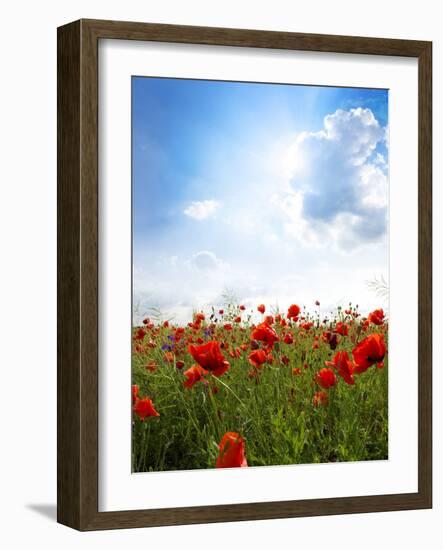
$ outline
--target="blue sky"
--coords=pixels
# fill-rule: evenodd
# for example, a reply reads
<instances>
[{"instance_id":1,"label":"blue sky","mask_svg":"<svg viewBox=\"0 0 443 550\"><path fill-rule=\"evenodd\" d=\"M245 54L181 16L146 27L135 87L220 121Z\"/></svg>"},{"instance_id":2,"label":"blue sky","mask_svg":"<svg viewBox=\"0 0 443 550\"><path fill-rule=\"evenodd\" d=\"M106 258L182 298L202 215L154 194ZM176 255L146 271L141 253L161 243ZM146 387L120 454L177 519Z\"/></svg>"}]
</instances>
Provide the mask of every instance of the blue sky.
<instances>
[{"instance_id":1,"label":"blue sky","mask_svg":"<svg viewBox=\"0 0 443 550\"><path fill-rule=\"evenodd\" d=\"M141 315L151 306L159 307L166 317L173 317L180 322L187 322L193 310L221 305L223 291L230 288L242 302L252 306L259 301L285 308L292 301L310 307L317 298L327 308L351 301L367 309L378 304L364 282L381 273L387 278L387 234L388 160L387 145L388 91L382 90L132 77L133 222L134 301Z\"/></svg>"}]
</instances>

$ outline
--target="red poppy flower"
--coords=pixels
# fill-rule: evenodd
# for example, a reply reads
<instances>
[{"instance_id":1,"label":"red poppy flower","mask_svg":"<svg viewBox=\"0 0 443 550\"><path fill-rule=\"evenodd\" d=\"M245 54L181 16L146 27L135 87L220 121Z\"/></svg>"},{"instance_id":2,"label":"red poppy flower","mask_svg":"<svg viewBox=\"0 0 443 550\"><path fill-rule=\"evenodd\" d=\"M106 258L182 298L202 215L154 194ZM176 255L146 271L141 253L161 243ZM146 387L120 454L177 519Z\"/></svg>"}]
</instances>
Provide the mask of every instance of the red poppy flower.
<instances>
[{"instance_id":1,"label":"red poppy flower","mask_svg":"<svg viewBox=\"0 0 443 550\"><path fill-rule=\"evenodd\" d=\"M368 319L370 323L371 322L376 325L382 325L384 322L384 313L383 309L376 309L368 315Z\"/></svg>"},{"instance_id":2,"label":"red poppy flower","mask_svg":"<svg viewBox=\"0 0 443 550\"><path fill-rule=\"evenodd\" d=\"M366 332L368 328L370 323L368 319L367 319L361 323L361 326L362 332Z\"/></svg>"},{"instance_id":3,"label":"red poppy flower","mask_svg":"<svg viewBox=\"0 0 443 550\"><path fill-rule=\"evenodd\" d=\"M336 323L335 332L342 335L343 336L347 336L348 334L348 327L345 323L341 322Z\"/></svg>"},{"instance_id":4,"label":"red poppy flower","mask_svg":"<svg viewBox=\"0 0 443 550\"><path fill-rule=\"evenodd\" d=\"M137 331L135 337L135 339L139 340L143 340L146 334L146 332L144 328L140 327Z\"/></svg>"},{"instance_id":5,"label":"red poppy flower","mask_svg":"<svg viewBox=\"0 0 443 550\"><path fill-rule=\"evenodd\" d=\"M262 314L266 313L265 312L265 308L266 309L264 304L261 304L257 306L257 310Z\"/></svg>"},{"instance_id":6,"label":"red poppy flower","mask_svg":"<svg viewBox=\"0 0 443 550\"><path fill-rule=\"evenodd\" d=\"M194 322L198 324L205 320L205 315L202 313L200 312L195 314Z\"/></svg>"},{"instance_id":7,"label":"red poppy flower","mask_svg":"<svg viewBox=\"0 0 443 550\"><path fill-rule=\"evenodd\" d=\"M242 317L239 316L235 317L234 321L235 323L239 323L241 322L241 318Z\"/></svg>"},{"instance_id":8,"label":"red poppy flower","mask_svg":"<svg viewBox=\"0 0 443 550\"><path fill-rule=\"evenodd\" d=\"M175 329L174 336L175 341L178 342L179 342L183 335L185 329L182 327L177 327L179 328Z\"/></svg>"},{"instance_id":9,"label":"red poppy flower","mask_svg":"<svg viewBox=\"0 0 443 550\"><path fill-rule=\"evenodd\" d=\"M220 309L219 312L220 315L223 315L224 314L224 310L222 309Z\"/></svg>"},{"instance_id":10,"label":"red poppy flower","mask_svg":"<svg viewBox=\"0 0 443 550\"><path fill-rule=\"evenodd\" d=\"M314 323L312 322L306 322L301 325L301 326L305 331L309 331L312 327Z\"/></svg>"},{"instance_id":11,"label":"red poppy flower","mask_svg":"<svg viewBox=\"0 0 443 550\"><path fill-rule=\"evenodd\" d=\"M153 361L152 361L145 365L145 369L150 372L155 372L157 369L157 364Z\"/></svg>"},{"instance_id":12,"label":"red poppy flower","mask_svg":"<svg viewBox=\"0 0 443 550\"><path fill-rule=\"evenodd\" d=\"M137 385L133 385L132 388L132 400L133 404L135 403L139 395L139 386Z\"/></svg>"},{"instance_id":13,"label":"red poppy flower","mask_svg":"<svg viewBox=\"0 0 443 550\"><path fill-rule=\"evenodd\" d=\"M320 306L320 302L317 300L316 299L315 304L316 306Z\"/></svg>"},{"instance_id":14,"label":"red poppy flower","mask_svg":"<svg viewBox=\"0 0 443 550\"><path fill-rule=\"evenodd\" d=\"M161 415L155 410L152 400L148 398L144 398L142 399L137 399L134 405L133 410L139 417L143 421L147 417L153 416L157 417Z\"/></svg>"},{"instance_id":15,"label":"red poppy flower","mask_svg":"<svg viewBox=\"0 0 443 550\"><path fill-rule=\"evenodd\" d=\"M288 365L290 362L290 360L288 356L284 355L281 356L281 361L284 365Z\"/></svg>"},{"instance_id":16,"label":"red poppy flower","mask_svg":"<svg viewBox=\"0 0 443 550\"><path fill-rule=\"evenodd\" d=\"M300 312L300 308L298 305L294 304L293 304L288 308L287 317L288 319L292 319L297 320Z\"/></svg>"},{"instance_id":17,"label":"red poppy flower","mask_svg":"<svg viewBox=\"0 0 443 550\"><path fill-rule=\"evenodd\" d=\"M316 380L319 385L325 389L327 389L335 385L337 381L334 372L329 368L323 368L317 373L316 377Z\"/></svg>"},{"instance_id":18,"label":"red poppy flower","mask_svg":"<svg viewBox=\"0 0 443 550\"><path fill-rule=\"evenodd\" d=\"M249 363L255 367L257 368L261 366L267 361L268 357L266 352L262 349L256 349L249 354L248 359Z\"/></svg>"},{"instance_id":19,"label":"red poppy flower","mask_svg":"<svg viewBox=\"0 0 443 550\"><path fill-rule=\"evenodd\" d=\"M315 392L313 399L313 403L314 407L325 406L328 404L328 393L323 390Z\"/></svg>"},{"instance_id":20,"label":"red poppy flower","mask_svg":"<svg viewBox=\"0 0 443 550\"><path fill-rule=\"evenodd\" d=\"M190 388L199 381L203 381L206 374L209 372L203 368L199 365L194 365L184 372L184 376L186 377L186 381L183 383L184 387Z\"/></svg>"},{"instance_id":21,"label":"red poppy flower","mask_svg":"<svg viewBox=\"0 0 443 550\"><path fill-rule=\"evenodd\" d=\"M271 315L267 315L264 320L265 323L269 325L272 325L274 322L274 317Z\"/></svg>"},{"instance_id":22,"label":"red poppy flower","mask_svg":"<svg viewBox=\"0 0 443 550\"><path fill-rule=\"evenodd\" d=\"M294 339L291 333L287 333L283 339L284 343L289 344L287 345L293 344L294 340Z\"/></svg>"},{"instance_id":23,"label":"red poppy flower","mask_svg":"<svg viewBox=\"0 0 443 550\"><path fill-rule=\"evenodd\" d=\"M200 366L207 370L212 372L212 374L218 377L220 376L228 370L230 366L228 361L226 361L221 351L219 342L215 341L209 341L208 343L198 346L190 345L188 349L190 353Z\"/></svg>"},{"instance_id":24,"label":"red poppy flower","mask_svg":"<svg viewBox=\"0 0 443 550\"><path fill-rule=\"evenodd\" d=\"M336 333L332 333L328 331L324 332L322 336L323 340L324 341L329 344L330 348L333 350L335 350L339 342L339 338Z\"/></svg>"},{"instance_id":25,"label":"red poppy flower","mask_svg":"<svg viewBox=\"0 0 443 550\"><path fill-rule=\"evenodd\" d=\"M334 357L333 361L325 361L325 365L329 366L334 368L347 384L354 385L354 376L353 378L354 366L350 360L347 351L338 351Z\"/></svg>"},{"instance_id":26,"label":"red poppy flower","mask_svg":"<svg viewBox=\"0 0 443 550\"><path fill-rule=\"evenodd\" d=\"M241 311L245 311L246 307L244 305L240 305L239 308Z\"/></svg>"},{"instance_id":27,"label":"red poppy flower","mask_svg":"<svg viewBox=\"0 0 443 550\"><path fill-rule=\"evenodd\" d=\"M164 320L163 326L164 328L168 328L169 326L169 322L167 319L165 322Z\"/></svg>"},{"instance_id":28,"label":"red poppy flower","mask_svg":"<svg viewBox=\"0 0 443 550\"><path fill-rule=\"evenodd\" d=\"M296 367L292 369L292 374L295 375L301 375L301 368L297 367Z\"/></svg>"},{"instance_id":29,"label":"red poppy flower","mask_svg":"<svg viewBox=\"0 0 443 550\"><path fill-rule=\"evenodd\" d=\"M364 372L373 364L382 362L386 353L386 346L383 335L379 334L372 334L368 336L357 345L352 352L355 364L354 371L358 373Z\"/></svg>"},{"instance_id":30,"label":"red poppy flower","mask_svg":"<svg viewBox=\"0 0 443 550\"><path fill-rule=\"evenodd\" d=\"M224 435L219 445L219 454L216 463L216 468L248 467L245 452L245 443L243 438L238 433L232 432L226 432Z\"/></svg>"},{"instance_id":31,"label":"red poppy flower","mask_svg":"<svg viewBox=\"0 0 443 550\"><path fill-rule=\"evenodd\" d=\"M270 348L272 348L275 342L279 340L279 336L273 328L266 323L261 323L252 331L251 336L251 340L258 340L265 343Z\"/></svg>"},{"instance_id":32,"label":"red poppy flower","mask_svg":"<svg viewBox=\"0 0 443 550\"><path fill-rule=\"evenodd\" d=\"M232 330L233 326L232 328L232 324L228 323L225 323L223 326L224 329L228 331Z\"/></svg>"},{"instance_id":33,"label":"red poppy flower","mask_svg":"<svg viewBox=\"0 0 443 550\"><path fill-rule=\"evenodd\" d=\"M175 364L176 368L181 369L184 367L185 363L185 362L181 360L177 360Z\"/></svg>"}]
</instances>

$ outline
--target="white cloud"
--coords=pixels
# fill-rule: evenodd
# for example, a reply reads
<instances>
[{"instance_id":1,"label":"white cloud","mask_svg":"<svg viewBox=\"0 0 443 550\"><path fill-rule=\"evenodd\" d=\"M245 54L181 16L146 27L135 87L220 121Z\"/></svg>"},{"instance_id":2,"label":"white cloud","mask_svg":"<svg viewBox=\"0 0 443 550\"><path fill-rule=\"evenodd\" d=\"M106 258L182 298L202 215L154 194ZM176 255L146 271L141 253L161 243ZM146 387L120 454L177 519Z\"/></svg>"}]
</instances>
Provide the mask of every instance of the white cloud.
<instances>
[{"instance_id":1,"label":"white cloud","mask_svg":"<svg viewBox=\"0 0 443 550\"><path fill-rule=\"evenodd\" d=\"M207 219L213 216L216 210L221 206L219 202L214 200L206 200L202 201L195 201L191 202L189 206L183 210L184 214L194 219L199 221Z\"/></svg>"},{"instance_id":2,"label":"white cloud","mask_svg":"<svg viewBox=\"0 0 443 550\"><path fill-rule=\"evenodd\" d=\"M200 251L193 255L191 260L191 264L199 270L203 271L212 270L217 268L221 266L221 262L213 252L207 251Z\"/></svg>"},{"instance_id":3,"label":"white cloud","mask_svg":"<svg viewBox=\"0 0 443 550\"><path fill-rule=\"evenodd\" d=\"M378 152L374 160L375 163L383 167L387 166L387 163L385 157L379 153Z\"/></svg>"},{"instance_id":4,"label":"white cloud","mask_svg":"<svg viewBox=\"0 0 443 550\"><path fill-rule=\"evenodd\" d=\"M285 216L283 223L287 232L304 246L335 246L343 250L349 250L382 239L386 232L386 221L388 198L388 180L385 171L386 159L380 152L376 152L377 144L385 142L386 130L378 122L370 109L357 108L347 111L339 110L325 117L323 129L317 132L302 132L290 148L295 160L290 179L290 189L285 193L275 194L272 198L272 203L280 207Z\"/></svg>"}]
</instances>

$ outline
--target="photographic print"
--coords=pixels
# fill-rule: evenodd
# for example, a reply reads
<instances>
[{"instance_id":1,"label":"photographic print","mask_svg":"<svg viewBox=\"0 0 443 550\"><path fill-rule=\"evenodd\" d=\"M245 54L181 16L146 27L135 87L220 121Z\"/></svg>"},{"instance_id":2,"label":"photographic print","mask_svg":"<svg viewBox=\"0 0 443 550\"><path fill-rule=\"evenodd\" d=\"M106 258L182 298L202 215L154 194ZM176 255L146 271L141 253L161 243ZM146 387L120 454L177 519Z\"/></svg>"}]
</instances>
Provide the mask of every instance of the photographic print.
<instances>
[{"instance_id":1,"label":"photographic print","mask_svg":"<svg viewBox=\"0 0 443 550\"><path fill-rule=\"evenodd\" d=\"M384 460L388 459L388 336L389 312L388 233L388 90L273 83L216 81L133 76L132 81L132 241L133 263L132 292L132 472L144 472Z\"/></svg>"}]
</instances>

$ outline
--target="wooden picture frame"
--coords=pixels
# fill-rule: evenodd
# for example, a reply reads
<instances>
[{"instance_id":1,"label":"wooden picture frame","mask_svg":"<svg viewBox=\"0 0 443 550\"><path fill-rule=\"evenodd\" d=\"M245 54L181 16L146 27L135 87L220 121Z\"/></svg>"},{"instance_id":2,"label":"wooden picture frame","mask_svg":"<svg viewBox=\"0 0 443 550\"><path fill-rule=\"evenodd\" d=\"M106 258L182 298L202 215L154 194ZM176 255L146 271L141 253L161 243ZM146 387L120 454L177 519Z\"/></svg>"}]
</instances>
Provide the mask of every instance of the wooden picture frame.
<instances>
[{"instance_id":1,"label":"wooden picture frame","mask_svg":"<svg viewBox=\"0 0 443 550\"><path fill-rule=\"evenodd\" d=\"M389 39L322 35L93 20L80 20L58 28L58 490L58 522L80 530L91 530L234 521L430 508L432 503L432 210L432 42ZM109 512L98 512L98 246L98 43L100 39L132 40L245 47L410 57L417 58L419 70L418 81L419 94L418 147L419 285L418 438L418 493L287 501Z\"/></svg>"}]
</instances>

